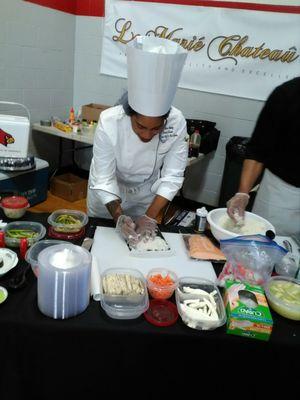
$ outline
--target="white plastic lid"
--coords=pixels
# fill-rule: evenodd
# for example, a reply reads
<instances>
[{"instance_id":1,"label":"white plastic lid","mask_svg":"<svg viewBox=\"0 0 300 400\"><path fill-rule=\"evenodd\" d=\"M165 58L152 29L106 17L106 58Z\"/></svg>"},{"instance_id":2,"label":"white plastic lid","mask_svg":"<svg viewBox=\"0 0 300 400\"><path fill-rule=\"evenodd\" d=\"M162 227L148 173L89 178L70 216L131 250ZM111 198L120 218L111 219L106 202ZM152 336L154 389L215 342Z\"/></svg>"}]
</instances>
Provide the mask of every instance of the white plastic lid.
<instances>
[{"instance_id":1,"label":"white plastic lid","mask_svg":"<svg viewBox=\"0 0 300 400\"><path fill-rule=\"evenodd\" d=\"M205 207L201 207L203 208L200 208L196 210L196 214L201 217L206 217L208 213L208 212Z\"/></svg>"},{"instance_id":2,"label":"white plastic lid","mask_svg":"<svg viewBox=\"0 0 300 400\"><path fill-rule=\"evenodd\" d=\"M91 254L85 249L79 246L68 243L63 244L57 244L53 246L48 247L41 251L38 255L38 264L41 269L53 269L60 270L65 272L68 270L76 270L84 269L87 265L91 265Z\"/></svg>"}]
</instances>

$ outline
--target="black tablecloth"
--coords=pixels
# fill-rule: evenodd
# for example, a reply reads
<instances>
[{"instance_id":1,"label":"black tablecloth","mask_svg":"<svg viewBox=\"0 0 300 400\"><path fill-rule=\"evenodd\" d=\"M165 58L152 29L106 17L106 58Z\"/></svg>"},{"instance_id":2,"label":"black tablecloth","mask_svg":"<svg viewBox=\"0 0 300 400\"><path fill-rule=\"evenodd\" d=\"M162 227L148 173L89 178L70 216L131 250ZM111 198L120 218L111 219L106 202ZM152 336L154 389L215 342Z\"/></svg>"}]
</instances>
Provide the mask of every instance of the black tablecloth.
<instances>
[{"instance_id":1,"label":"black tablecloth","mask_svg":"<svg viewBox=\"0 0 300 400\"><path fill-rule=\"evenodd\" d=\"M184 325L180 319L173 326L161 328L150 325L142 316L135 320L118 320L110 319L101 308L100 303L91 300L90 304L86 311L80 315L66 320L55 320L42 315L37 306L37 280L30 271L28 285L21 290L9 293L9 297L0 307L0 399L50 399L75 396L113 398L124 396L132 398L153 398L157 399L177 397L179 392L183 390L186 398L193 394L200 398L206 392L210 396L225 396L235 393L235 397L261 398L264 393L270 393L270 384L286 382L286 394L297 382L299 387L300 323L280 317L273 311L274 327L269 343L226 334L226 328L222 327L212 331L199 331L191 329ZM35 214L27 212L23 219L42 222L46 225L47 214ZM0 285L4 286L20 267L16 268L0 279ZM110 226L110 221L91 219L88 223ZM216 272L220 272L221 266L215 266ZM239 386L243 392L235 392ZM267 378L269 372L272 378Z\"/></svg>"}]
</instances>

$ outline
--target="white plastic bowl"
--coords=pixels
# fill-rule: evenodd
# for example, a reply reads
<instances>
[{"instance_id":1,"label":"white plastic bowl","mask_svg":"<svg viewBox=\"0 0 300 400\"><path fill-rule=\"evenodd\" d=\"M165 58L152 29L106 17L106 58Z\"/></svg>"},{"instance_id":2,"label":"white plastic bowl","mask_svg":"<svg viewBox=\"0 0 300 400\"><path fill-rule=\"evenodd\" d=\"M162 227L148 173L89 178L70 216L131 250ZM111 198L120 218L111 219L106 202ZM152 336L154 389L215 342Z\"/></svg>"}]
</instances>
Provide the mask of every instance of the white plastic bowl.
<instances>
[{"instance_id":1,"label":"white plastic bowl","mask_svg":"<svg viewBox=\"0 0 300 400\"><path fill-rule=\"evenodd\" d=\"M226 239L230 239L239 236L243 236L240 234L238 234L225 229L220 226L219 222L222 217L227 214L227 208L219 208L213 210L209 212L207 216L207 220L210 225L211 233L218 241ZM257 220L265 224L266 227L265 232L258 232L252 234L265 234L266 231L270 230L276 233L274 226L270 222L263 218L253 213L249 212L245 212L245 219L250 219Z\"/></svg>"}]
</instances>

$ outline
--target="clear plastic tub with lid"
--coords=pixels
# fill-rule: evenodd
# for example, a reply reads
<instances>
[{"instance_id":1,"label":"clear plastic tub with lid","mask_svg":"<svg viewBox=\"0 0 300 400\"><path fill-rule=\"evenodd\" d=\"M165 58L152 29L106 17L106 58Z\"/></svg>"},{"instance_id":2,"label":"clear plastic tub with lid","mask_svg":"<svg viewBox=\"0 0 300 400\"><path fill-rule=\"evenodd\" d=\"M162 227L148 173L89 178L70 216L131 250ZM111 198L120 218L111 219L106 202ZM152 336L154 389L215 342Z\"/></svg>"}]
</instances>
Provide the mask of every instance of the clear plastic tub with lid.
<instances>
[{"instance_id":1,"label":"clear plastic tub with lid","mask_svg":"<svg viewBox=\"0 0 300 400\"><path fill-rule=\"evenodd\" d=\"M51 246L59 244L64 244L68 243L60 240L51 240L47 239L45 240L41 240L33 244L30 248L26 253L25 259L31 266L33 272L37 277L38 275L38 256L41 251Z\"/></svg>"},{"instance_id":2,"label":"clear plastic tub with lid","mask_svg":"<svg viewBox=\"0 0 300 400\"><path fill-rule=\"evenodd\" d=\"M283 317L293 320L300 321L300 280L285 276L274 276L269 279L264 286L265 293L270 307Z\"/></svg>"},{"instance_id":3,"label":"clear plastic tub with lid","mask_svg":"<svg viewBox=\"0 0 300 400\"><path fill-rule=\"evenodd\" d=\"M15 221L9 223L3 228L5 239L5 244L9 247L19 247L21 239L27 239L27 245L30 246L44 237L46 233L46 229L42 224L37 222L23 221Z\"/></svg>"},{"instance_id":4,"label":"clear plastic tub with lid","mask_svg":"<svg viewBox=\"0 0 300 400\"><path fill-rule=\"evenodd\" d=\"M178 288L175 291L176 302L179 314L185 324L191 328L201 330L213 330L225 324L226 320L226 313L222 297L217 286L211 281L203 278L189 277L184 277L179 280Z\"/></svg>"},{"instance_id":5,"label":"clear plastic tub with lid","mask_svg":"<svg viewBox=\"0 0 300 400\"><path fill-rule=\"evenodd\" d=\"M11 219L17 219L22 218L26 211L26 210L30 205L26 197L20 196L10 196L2 199L0 204L6 216Z\"/></svg>"},{"instance_id":6,"label":"clear plastic tub with lid","mask_svg":"<svg viewBox=\"0 0 300 400\"><path fill-rule=\"evenodd\" d=\"M164 268L153 268L148 272L147 279L147 284L148 290L151 296L155 299L161 299L161 300L170 298L173 295L174 291L178 285L178 277L174 272Z\"/></svg>"},{"instance_id":7,"label":"clear plastic tub with lid","mask_svg":"<svg viewBox=\"0 0 300 400\"><path fill-rule=\"evenodd\" d=\"M149 299L145 280L141 272L135 269L123 268L111 268L104 271L101 275L101 305L109 317L117 319L132 319L137 318L147 310L149 306Z\"/></svg>"},{"instance_id":8,"label":"clear plastic tub with lid","mask_svg":"<svg viewBox=\"0 0 300 400\"><path fill-rule=\"evenodd\" d=\"M48 218L48 222L52 227L54 231L61 233L77 233L86 225L88 221L88 217L86 213L80 211L67 209L61 209L53 212Z\"/></svg>"}]
</instances>

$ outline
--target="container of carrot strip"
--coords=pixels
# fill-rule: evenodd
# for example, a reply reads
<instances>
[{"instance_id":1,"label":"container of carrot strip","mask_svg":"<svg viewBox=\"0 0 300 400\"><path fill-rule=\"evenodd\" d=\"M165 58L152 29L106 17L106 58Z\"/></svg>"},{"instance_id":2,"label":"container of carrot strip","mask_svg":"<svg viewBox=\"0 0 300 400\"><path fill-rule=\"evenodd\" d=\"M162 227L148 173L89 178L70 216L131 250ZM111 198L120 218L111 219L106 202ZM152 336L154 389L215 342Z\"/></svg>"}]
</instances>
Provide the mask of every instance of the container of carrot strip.
<instances>
[{"instance_id":1,"label":"container of carrot strip","mask_svg":"<svg viewBox=\"0 0 300 400\"><path fill-rule=\"evenodd\" d=\"M161 268L155 268L150 270L147 276L147 287L150 295L155 299L166 299L170 298L173 294L178 285L178 277L174 272L167 269Z\"/></svg>"}]
</instances>

